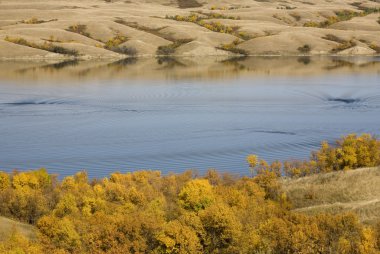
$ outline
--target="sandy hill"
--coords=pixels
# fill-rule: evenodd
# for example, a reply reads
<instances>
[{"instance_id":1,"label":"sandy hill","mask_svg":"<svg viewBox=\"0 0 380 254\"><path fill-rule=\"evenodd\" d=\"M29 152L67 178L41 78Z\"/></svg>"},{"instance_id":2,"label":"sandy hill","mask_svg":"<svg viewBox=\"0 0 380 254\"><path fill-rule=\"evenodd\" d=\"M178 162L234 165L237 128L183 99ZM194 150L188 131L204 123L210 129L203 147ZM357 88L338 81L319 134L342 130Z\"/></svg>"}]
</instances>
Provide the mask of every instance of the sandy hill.
<instances>
[{"instance_id":1,"label":"sandy hill","mask_svg":"<svg viewBox=\"0 0 380 254\"><path fill-rule=\"evenodd\" d=\"M64 58L68 55L84 58L116 58L131 55L147 56L164 55L198 56L211 55L227 56L239 54L260 55L324 55L328 54L349 55L372 55L380 53L380 2L376 0L353 1L349 0L297 0L290 1L272 0L151 0L27 0L0 0L0 59L19 58Z\"/></svg>"},{"instance_id":2,"label":"sandy hill","mask_svg":"<svg viewBox=\"0 0 380 254\"><path fill-rule=\"evenodd\" d=\"M324 212L340 213L344 211L353 211L357 213L362 221L366 223L374 223L380 219L380 167L376 168L369 168L353 170L345 172L335 172L326 174L322 174L296 179L283 180L284 188L292 202L296 211L311 214L326 211Z\"/></svg>"}]
</instances>

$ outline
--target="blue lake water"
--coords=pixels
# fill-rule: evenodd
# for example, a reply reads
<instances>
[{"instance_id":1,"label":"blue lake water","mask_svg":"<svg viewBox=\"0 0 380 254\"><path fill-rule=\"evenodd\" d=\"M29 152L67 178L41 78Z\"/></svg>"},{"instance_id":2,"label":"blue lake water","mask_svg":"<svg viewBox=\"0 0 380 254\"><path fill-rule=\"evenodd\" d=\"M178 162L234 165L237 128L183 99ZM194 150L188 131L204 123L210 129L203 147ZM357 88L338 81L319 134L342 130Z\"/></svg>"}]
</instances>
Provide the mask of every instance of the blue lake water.
<instances>
[{"instance_id":1,"label":"blue lake water","mask_svg":"<svg viewBox=\"0 0 380 254\"><path fill-rule=\"evenodd\" d=\"M91 177L102 177L114 171L123 172L140 169L157 169L166 172L179 172L189 169L196 169L202 172L210 168L241 174L248 174L245 157L252 152L269 161L308 158L310 151L317 148L322 140L333 141L342 135L354 132L380 134L380 74L373 71L369 73L323 73L307 76L286 76L282 75L264 76L235 75L228 78L205 79L201 78L192 79L186 78L171 79L148 77L132 78L128 77L116 78L60 80L48 80L32 79L14 80L0 77L0 169L8 171L15 169L23 170L44 167L51 172L64 176L85 169Z\"/></svg>"}]
</instances>

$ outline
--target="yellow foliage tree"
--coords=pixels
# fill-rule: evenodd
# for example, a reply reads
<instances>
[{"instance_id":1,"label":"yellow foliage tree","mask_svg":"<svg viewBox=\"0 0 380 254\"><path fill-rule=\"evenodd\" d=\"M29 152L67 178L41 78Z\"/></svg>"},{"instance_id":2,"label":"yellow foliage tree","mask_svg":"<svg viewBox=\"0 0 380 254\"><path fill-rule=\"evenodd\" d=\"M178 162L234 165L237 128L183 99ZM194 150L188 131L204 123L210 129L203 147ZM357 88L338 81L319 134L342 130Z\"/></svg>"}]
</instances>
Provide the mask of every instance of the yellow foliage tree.
<instances>
[{"instance_id":1,"label":"yellow foliage tree","mask_svg":"<svg viewBox=\"0 0 380 254\"><path fill-rule=\"evenodd\" d=\"M211 186L207 179L195 179L186 183L180 192L178 196L180 205L184 208L188 210L197 211L204 209L213 203L215 199L214 197L212 184Z\"/></svg>"}]
</instances>

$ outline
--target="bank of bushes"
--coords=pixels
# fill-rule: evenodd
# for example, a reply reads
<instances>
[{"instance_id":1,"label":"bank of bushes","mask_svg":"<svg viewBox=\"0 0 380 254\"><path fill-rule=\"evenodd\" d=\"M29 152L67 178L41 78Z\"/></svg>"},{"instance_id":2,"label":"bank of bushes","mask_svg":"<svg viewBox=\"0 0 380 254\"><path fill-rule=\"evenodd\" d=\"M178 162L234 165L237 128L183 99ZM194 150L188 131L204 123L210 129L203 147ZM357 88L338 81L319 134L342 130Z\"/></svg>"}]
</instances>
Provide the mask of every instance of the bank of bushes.
<instances>
[{"instance_id":1,"label":"bank of bushes","mask_svg":"<svg viewBox=\"0 0 380 254\"><path fill-rule=\"evenodd\" d=\"M114 173L104 179L88 179L86 172L79 172L60 181L53 175L48 174L44 169L24 172L0 173L0 215L12 218L34 225L38 231L36 239L27 239L15 232L6 241L0 242L0 253L364 253L378 253L380 241L380 227L362 225L355 214L349 213L334 215L323 213L308 216L291 211L292 206L282 189L279 179L282 170L287 167L277 161L270 165L252 155L248 161L252 171L252 176L242 177L210 170L202 176L190 170L180 174L161 175L160 171L139 171L131 173ZM337 145L333 147L324 142L320 150L312 154L312 160L299 168L306 167L317 173L374 165L379 162L379 141L368 135L358 136L350 135L337 141Z\"/></svg>"},{"instance_id":2,"label":"bank of bushes","mask_svg":"<svg viewBox=\"0 0 380 254\"><path fill-rule=\"evenodd\" d=\"M354 134L350 134L336 141L335 144L330 144L326 141L322 142L320 149L312 152L309 160L298 160L286 161L282 163L278 161L269 164L264 160L260 159L255 155L248 155L247 160L252 175L257 174L263 171L268 171L273 172L279 176L282 175L288 177L301 177L313 174L322 173L326 173L335 171L350 170L358 168L380 166L380 140L369 134L364 134L360 136Z\"/></svg>"}]
</instances>

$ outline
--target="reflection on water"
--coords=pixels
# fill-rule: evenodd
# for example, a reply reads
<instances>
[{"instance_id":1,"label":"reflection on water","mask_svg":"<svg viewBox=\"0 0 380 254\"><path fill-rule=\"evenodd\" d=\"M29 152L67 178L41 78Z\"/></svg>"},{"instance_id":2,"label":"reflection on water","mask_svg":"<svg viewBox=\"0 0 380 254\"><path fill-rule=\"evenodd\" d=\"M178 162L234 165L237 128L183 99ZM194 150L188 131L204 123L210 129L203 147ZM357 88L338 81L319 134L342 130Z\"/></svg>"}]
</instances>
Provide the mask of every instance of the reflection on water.
<instances>
[{"instance_id":1,"label":"reflection on water","mask_svg":"<svg viewBox=\"0 0 380 254\"><path fill-rule=\"evenodd\" d=\"M322 140L333 140L351 132L380 134L380 64L377 58L362 58L348 59L303 57L299 58L248 58L226 59L206 58L202 60L161 58L157 59L138 59L132 58L111 62L95 62L69 61L56 63L36 62L16 62L0 63L0 169L8 170L47 167L50 171L64 176L86 168L91 176L101 177L117 170L159 169L165 172L192 169L206 170L210 167L243 174L248 172L245 162L246 154L255 153L268 161L308 157L311 149L316 149Z\"/></svg>"},{"instance_id":2,"label":"reflection on water","mask_svg":"<svg viewBox=\"0 0 380 254\"><path fill-rule=\"evenodd\" d=\"M173 58L169 57L151 58L130 58L114 61L87 61L69 60L61 62L48 62L44 61L30 62L17 61L9 62L0 62L0 79L18 79L33 80L37 79L58 80L68 80L120 79L124 78L135 79L220 79L233 78L245 76L271 76L275 75L288 76L303 76L318 75L332 73L336 74L369 73L380 74L380 58L376 57L361 57L349 58L327 57L251 57L225 58L206 57L202 58Z\"/></svg>"}]
</instances>

